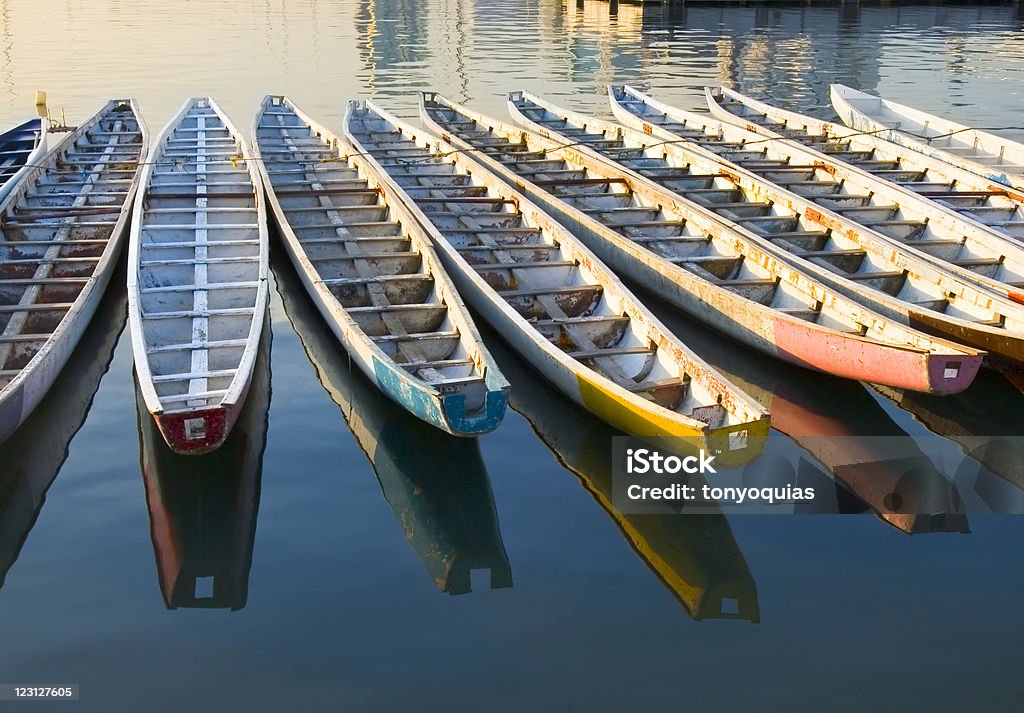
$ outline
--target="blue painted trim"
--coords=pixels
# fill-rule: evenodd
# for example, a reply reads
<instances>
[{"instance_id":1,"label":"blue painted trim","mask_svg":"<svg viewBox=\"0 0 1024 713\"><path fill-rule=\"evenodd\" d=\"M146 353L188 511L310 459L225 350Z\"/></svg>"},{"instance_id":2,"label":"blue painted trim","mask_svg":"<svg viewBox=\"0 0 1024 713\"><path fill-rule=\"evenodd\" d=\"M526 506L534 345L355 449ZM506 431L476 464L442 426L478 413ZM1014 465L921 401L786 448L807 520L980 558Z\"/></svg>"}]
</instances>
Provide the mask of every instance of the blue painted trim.
<instances>
[{"instance_id":1,"label":"blue painted trim","mask_svg":"<svg viewBox=\"0 0 1024 713\"><path fill-rule=\"evenodd\" d=\"M465 396L457 394L441 397L437 393L406 373L398 370L374 356L373 365L377 384L383 393L415 416L447 433L458 436L472 436L487 433L498 427L504 416L509 399L508 387L500 390L489 390L486 395L484 412L468 417L465 412Z\"/></svg>"},{"instance_id":2,"label":"blue painted trim","mask_svg":"<svg viewBox=\"0 0 1024 713\"><path fill-rule=\"evenodd\" d=\"M470 417L466 416L464 407L465 397L461 395L446 396L442 399L445 415L450 425L451 432L457 435L478 435L490 432L497 428L502 421L509 401L509 389L495 391L491 390L486 393L484 413Z\"/></svg>"}]
</instances>

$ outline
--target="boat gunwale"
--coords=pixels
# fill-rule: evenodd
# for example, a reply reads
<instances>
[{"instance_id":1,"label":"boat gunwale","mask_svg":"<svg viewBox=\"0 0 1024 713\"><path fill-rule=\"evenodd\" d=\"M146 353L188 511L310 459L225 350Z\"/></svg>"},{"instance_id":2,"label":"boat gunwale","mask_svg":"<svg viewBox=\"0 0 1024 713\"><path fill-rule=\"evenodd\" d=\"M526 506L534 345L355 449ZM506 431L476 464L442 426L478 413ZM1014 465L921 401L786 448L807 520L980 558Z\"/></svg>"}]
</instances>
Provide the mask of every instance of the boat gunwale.
<instances>
[{"instance_id":1,"label":"boat gunwale","mask_svg":"<svg viewBox=\"0 0 1024 713\"><path fill-rule=\"evenodd\" d=\"M972 137L974 141L962 141L958 143L978 145L983 141L992 141L1001 149L1009 148L1022 159L1020 164L1010 164L1014 166L1024 166L1024 143L1009 137L1001 136L936 114L932 114L905 104L855 89L839 83L831 83L830 88L830 97L837 114L843 119L843 113L836 104L836 99L853 111L869 120L880 128L884 127L888 132L904 136L914 144L928 146L935 137L928 139L901 128L902 122L897 127L888 127L881 121L855 105L852 100L873 100L878 102L880 108L884 108L911 121L924 124L939 124L944 129L942 133L955 132ZM965 157L958 157L940 146L933 149L952 156L955 160L963 161ZM1024 169L1021 173L1003 174L1024 179ZM982 167L988 165L968 158L967 160ZM995 170L998 165L992 165L990 169Z\"/></svg>"}]
</instances>

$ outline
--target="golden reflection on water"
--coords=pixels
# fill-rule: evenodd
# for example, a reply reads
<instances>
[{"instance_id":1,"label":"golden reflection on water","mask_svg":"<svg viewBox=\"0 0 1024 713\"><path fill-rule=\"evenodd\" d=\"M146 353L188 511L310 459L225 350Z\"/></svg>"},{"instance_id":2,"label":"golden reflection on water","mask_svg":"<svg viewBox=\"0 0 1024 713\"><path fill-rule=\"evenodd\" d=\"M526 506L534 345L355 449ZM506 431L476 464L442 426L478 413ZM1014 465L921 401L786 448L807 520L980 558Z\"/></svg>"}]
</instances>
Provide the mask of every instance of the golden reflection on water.
<instances>
[{"instance_id":1,"label":"golden reflection on water","mask_svg":"<svg viewBox=\"0 0 1024 713\"><path fill-rule=\"evenodd\" d=\"M58 7L35 0L0 0L0 70L4 74L0 117L9 123L29 113L35 89L47 89L53 108L63 108L76 120L94 111L107 96L132 94L140 100L153 129L159 128L188 95L213 93L243 126L264 93L288 93L317 116L337 125L346 97L371 95L407 117L415 114L415 90L431 87L492 113L503 111L504 93L517 88L572 98L577 109L606 114L605 85L629 81L690 109L702 106L701 87L719 82L803 108L826 111L828 82L839 81L869 90L894 91L926 108L947 109L950 102L964 106L963 118L1015 118L1024 92L1024 38L1014 7L865 8L855 15L824 7L734 8L712 7L656 7L577 0L306 0L227 0L215 3L174 3L163 0L67 0ZM928 72L928 88L921 88L921 72Z\"/></svg>"}]
</instances>

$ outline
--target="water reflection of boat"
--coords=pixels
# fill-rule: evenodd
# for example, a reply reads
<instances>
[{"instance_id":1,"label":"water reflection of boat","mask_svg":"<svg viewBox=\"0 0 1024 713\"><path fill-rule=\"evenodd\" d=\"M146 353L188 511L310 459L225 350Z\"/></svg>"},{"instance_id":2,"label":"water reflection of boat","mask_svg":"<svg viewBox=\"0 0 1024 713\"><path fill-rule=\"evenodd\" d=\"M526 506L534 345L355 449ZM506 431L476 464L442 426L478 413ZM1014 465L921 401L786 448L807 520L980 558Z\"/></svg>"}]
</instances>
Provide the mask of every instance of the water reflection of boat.
<instances>
[{"instance_id":1,"label":"water reflection of boat","mask_svg":"<svg viewBox=\"0 0 1024 713\"><path fill-rule=\"evenodd\" d=\"M45 501L45 495L67 458L71 441L84 422L102 378L107 371L126 321L127 295L124 287L112 287L101 301L88 329L47 395L33 412L11 436L0 445L0 574L0 587L17 557Z\"/></svg>"},{"instance_id":2,"label":"water reflection of boat","mask_svg":"<svg viewBox=\"0 0 1024 713\"><path fill-rule=\"evenodd\" d=\"M477 440L452 437L421 421L384 396L356 370L311 303L291 267L278 260L274 270L285 311L319 377L321 384L341 410L349 427L373 467L382 490L408 540L438 588L451 595L471 592L471 571L490 570L490 588L512 587L512 574L500 532L492 491Z\"/></svg>"},{"instance_id":3,"label":"water reflection of boat","mask_svg":"<svg viewBox=\"0 0 1024 713\"><path fill-rule=\"evenodd\" d=\"M622 514L612 504L613 472L613 438L625 436L557 393L490 330L485 330L491 352L512 385L510 406L526 418L537 435L554 454L561 465L576 476L599 504L614 520L635 551L673 593L694 619L724 618L760 621L756 585L724 514Z\"/></svg>"},{"instance_id":4,"label":"water reflection of boat","mask_svg":"<svg viewBox=\"0 0 1024 713\"><path fill-rule=\"evenodd\" d=\"M1008 382L1004 375L992 370L983 370L969 390L955 397L929 398L922 394L879 388L880 392L910 414L930 431L956 442L968 456L976 460L1000 477L1019 488L1024 490L1024 394Z\"/></svg>"},{"instance_id":5,"label":"water reflection of boat","mask_svg":"<svg viewBox=\"0 0 1024 713\"><path fill-rule=\"evenodd\" d=\"M684 335L693 348L739 387L772 411L772 428L792 440L822 465L837 481L889 524L909 534L943 531L968 532L963 502L955 485L943 476L911 437L896 424L862 384L804 370L777 361L765 359L687 318L653 297L646 302L673 332Z\"/></svg>"},{"instance_id":6,"label":"water reflection of boat","mask_svg":"<svg viewBox=\"0 0 1024 713\"><path fill-rule=\"evenodd\" d=\"M254 367L249 395L233 428L220 448L201 455L182 455L170 450L137 390L141 461L160 586L167 608L220 608L241 609L246 605L260 493L262 461L266 442L270 397L270 320L266 321Z\"/></svg>"}]
</instances>

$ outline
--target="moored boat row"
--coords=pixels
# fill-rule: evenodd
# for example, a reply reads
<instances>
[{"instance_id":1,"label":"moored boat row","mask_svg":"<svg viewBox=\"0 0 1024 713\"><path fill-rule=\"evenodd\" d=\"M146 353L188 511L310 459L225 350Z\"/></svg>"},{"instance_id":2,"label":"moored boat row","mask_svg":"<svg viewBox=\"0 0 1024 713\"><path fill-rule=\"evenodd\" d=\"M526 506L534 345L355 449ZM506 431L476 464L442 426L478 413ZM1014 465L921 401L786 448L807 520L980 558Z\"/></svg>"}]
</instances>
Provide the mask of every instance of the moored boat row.
<instances>
[{"instance_id":1,"label":"moored boat row","mask_svg":"<svg viewBox=\"0 0 1024 713\"><path fill-rule=\"evenodd\" d=\"M689 156L704 156L717 174L725 174L740 191L738 201L759 212L746 222L774 252L814 274L854 299L907 324L989 352L993 360L1014 366L1024 363L1024 305L974 282L961 266L940 263L903 246L898 236L910 241L918 238L923 224L891 217L887 209L871 217L860 213L855 221L847 216L855 207L838 212L825 207L837 184L818 175L832 176L814 159L790 160L802 147L771 141L706 116L683 112L627 87L610 88L614 113L630 127L652 135L654 139L690 149ZM748 141L757 141L754 147L745 146ZM732 211L733 220L744 218Z\"/></svg>"},{"instance_id":2,"label":"moored boat row","mask_svg":"<svg viewBox=\"0 0 1024 713\"><path fill-rule=\"evenodd\" d=\"M0 167L3 225L0 320L0 437L17 427L45 392L88 322L129 229L129 316L141 397L170 448L180 453L206 453L224 443L247 397L268 303L268 202L288 254L330 331L379 390L418 418L452 435L480 436L501 424L510 388L482 342L463 298L561 392L605 421L635 436L670 438L682 449L707 448L736 463L755 457L770 414L666 329L617 276L630 278L708 324L773 357L838 376L933 394L957 393L970 385L986 353L997 366L1024 365L1024 253L1020 191L980 179L963 160L955 166L884 140L779 109L724 88L706 94L717 119L673 108L628 87L611 87L613 111L625 127L573 112L523 92L509 96L513 116L528 129L515 128L429 92L421 97L423 132L370 103L350 103L341 137L280 96L265 97L252 126L252 147L210 97L190 98L150 148L145 126L131 100L114 100L43 160L46 131L25 123L8 132L13 159Z\"/></svg>"},{"instance_id":3,"label":"moored boat row","mask_svg":"<svg viewBox=\"0 0 1024 713\"><path fill-rule=\"evenodd\" d=\"M345 120L346 133L355 149L373 160L373 168L408 205L428 232L463 295L491 325L542 374L570 398L627 433L644 437L658 436L678 442L681 449L701 447L721 454L720 461L749 459L768 427L768 414L674 337L570 231L557 224L529 199L481 168L473 158L444 141L433 139L369 103L350 103Z\"/></svg>"},{"instance_id":4,"label":"moored boat row","mask_svg":"<svg viewBox=\"0 0 1024 713\"><path fill-rule=\"evenodd\" d=\"M912 383L915 390L955 392L967 387L980 365L980 354L906 328L846 298L808 272L796 269L774 254L738 224L723 222L703 204L676 198L674 194L633 171L602 159L613 152L619 162L632 158L648 164L642 148L625 146L613 136L574 130L559 137L570 146L499 123L435 95L425 95L422 102L425 123L466 149L482 149L477 155L491 171L520 184L589 243L611 266L679 307L753 347L788 361L856 380ZM708 178L688 178L695 191L707 196ZM539 119L550 133L558 119ZM529 157L543 154L541 165ZM516 95L516 102L529 101L522 95ZM680 175L669 167L668 175Z\"/></svg>"},{"instance_id":5,"label":"moored boat row","mask_svg":"<svg viewBox=\"0 0 1024 713\"><path fill-rule=\"evenodd\" d=\"M883 180L861 168L870 165L892 167L895 161L861 161L856 167L797 142L775 135L768 138L735 124L672 107L626 85L609 88L614 113L625 125L669 139L689 142L781 190L782 197L794 198L823 218L818 222L876 252L888 250L908 262L930 263L959 282L972 283L1018 301L1024 300L1024 247L913 192Z\"/></svg>"}]
</instances>

